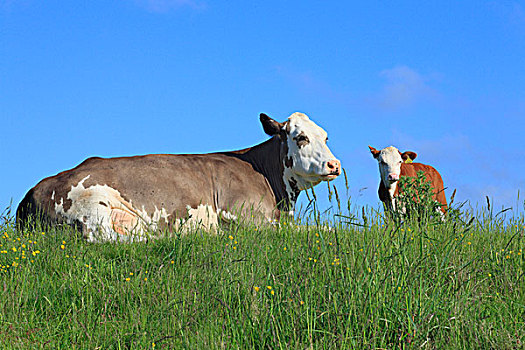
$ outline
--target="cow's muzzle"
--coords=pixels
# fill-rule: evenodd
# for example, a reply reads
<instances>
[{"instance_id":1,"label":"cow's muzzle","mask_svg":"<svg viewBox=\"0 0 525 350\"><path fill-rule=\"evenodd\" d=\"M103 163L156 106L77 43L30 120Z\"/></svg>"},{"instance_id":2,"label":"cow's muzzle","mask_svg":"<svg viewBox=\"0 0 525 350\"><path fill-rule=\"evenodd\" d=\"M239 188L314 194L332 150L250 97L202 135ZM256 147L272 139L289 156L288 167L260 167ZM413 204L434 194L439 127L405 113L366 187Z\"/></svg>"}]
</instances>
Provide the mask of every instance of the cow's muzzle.
<instances>
[{"instance_id":1,"label":"cow's muzzle","mask_svg":"<svg viewBox=\"0 0 525 350\"><path fill-rule=\"evenodd\" d=\"M388 176L388 181L392 183L398 181L399 179L399 174L391 173Z\"/></svg>"},{"instance_id":2,"label":"cow's muzzle","mask_svg":"<svg viewBox=\"0 0 525 350\"><path fill-rule=\"evenodd\" d=\"M334 179L340 175L341 171L341 165L339 160L331 160L326 163L326 169L328 174L324 176L327 179Z\"/></svg>"}]
</instances>

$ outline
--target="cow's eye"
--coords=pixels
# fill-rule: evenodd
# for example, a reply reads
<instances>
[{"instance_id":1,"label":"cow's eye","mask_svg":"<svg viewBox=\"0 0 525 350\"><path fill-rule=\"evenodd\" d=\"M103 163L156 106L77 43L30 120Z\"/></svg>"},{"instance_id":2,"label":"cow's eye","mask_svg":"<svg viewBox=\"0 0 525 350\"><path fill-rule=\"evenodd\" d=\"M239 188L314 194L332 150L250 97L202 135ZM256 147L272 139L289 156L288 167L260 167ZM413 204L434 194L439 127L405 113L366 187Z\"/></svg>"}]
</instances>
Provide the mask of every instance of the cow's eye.
<instances>
[{"instance_id":1,"label":"cow's eye","mask_svg":"<svg viewBox=\"0 0 525 350\"><path fill-rule=\"evenodd\" d=\"M296 141L298 146L301 147L306 145L309 143L309 139L308 138L305 134L302 133L300 134L293 139Z\"/></svg>"}]
</instances>

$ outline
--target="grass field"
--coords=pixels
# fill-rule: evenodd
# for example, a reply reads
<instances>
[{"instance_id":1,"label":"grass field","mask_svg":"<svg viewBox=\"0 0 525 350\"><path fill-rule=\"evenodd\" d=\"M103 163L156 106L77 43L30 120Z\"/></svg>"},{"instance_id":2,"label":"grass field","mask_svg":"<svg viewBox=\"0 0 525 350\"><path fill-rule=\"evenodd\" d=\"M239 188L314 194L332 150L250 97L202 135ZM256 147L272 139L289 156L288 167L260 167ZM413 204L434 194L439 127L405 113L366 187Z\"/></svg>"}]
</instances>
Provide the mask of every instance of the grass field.
<instances>
[{"instance_id":1,"label":"grass field","mask_svg":"<svg viewBox=\"0 0 525 350\"><path fill-rule=\"evenodd\" d=\"M74 231L66 229L35 228L16 233L11 215L4 216L0 224L0 349L26 349L31 348L66 349L278 349L508 349L523 348L525 340L525 225L523 215L504 221L486 209L472 217L468 213L442 222L397 224L393 221L387 222L373 209L358 210L360 225L345 224L341 217L327 229L327 225L283 223L278 227L233 226L214 236L202 232L132 244L90 244L82 241Z\"/></svg>"}]
</instances>

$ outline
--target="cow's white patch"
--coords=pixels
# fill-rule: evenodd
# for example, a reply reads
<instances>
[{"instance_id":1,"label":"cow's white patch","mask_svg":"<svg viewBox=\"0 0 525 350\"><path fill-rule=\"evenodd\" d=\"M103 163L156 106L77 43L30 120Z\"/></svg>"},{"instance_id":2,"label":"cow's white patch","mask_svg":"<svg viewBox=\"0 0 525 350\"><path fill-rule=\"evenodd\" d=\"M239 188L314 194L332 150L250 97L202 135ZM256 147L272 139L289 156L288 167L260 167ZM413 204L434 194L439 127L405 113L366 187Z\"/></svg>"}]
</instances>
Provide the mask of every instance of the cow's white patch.
<instances>
[{"instance_id":1,"label":"cow's white patch","mask_svg":"<svg viewBox=\"0 0 525 350\"><path fill-rule=\"evenodd\" d=\"M238 219L239 218L235 215L225 210L219 209L218 208L218 213L220 218L225 221L228 222L237 221Z\"/></svg>"},{"instance_id":2,"label":"cow's white patch","mask_svg":"<svg viewBox=\"0 0 525 350\"><path fill-rule=\"evenodd\" d=\"M185 221L181 222L182 226L178 229L183 231L199 229L203 229L210 232L217 232L219 223L219 217L217 213L213 209L210 205L205 205L201 204L194 208L187 205L188 217Z\"/></svg>"},{"instance_id":3,"label":"cow's white patch","mask_svg":"<svg viewBox=\"0 0 525 350\"><path fill-rule=\"evenodd\" d=\"M304 190L314 186L324 180L329 180L338 176L340 171L340 163L332 153L327 145L327 134L324 130L309 119L305 114L299 113L294 113L288 118L287 127L289 130L287 137L288 154L284 158L285 171L284 172L284 182L289 193L294 190L290 184L291 179L298 190ZM337 166L337 173L332 167L335 163ZM291 167L286 164L290 164L290 158L292 162Z\"/></svg>"},{"instance_id":4,"label":"cow's white patch","mask_svg":"<svg viewBox=\"0 0 525 350\"><path fill-rule=\"evenodd\" d=\"M140 209L134 207L130 201L126 201L118 191L106 185L95 185L85 188L84 183L89 177L89 175L73 186L67 195L67 199L71 200L71 207L64 211L64 201L62 197L59 203L55 203L55 211L58 215L62 215L69 223L81 222L85 228L84 234L86 239L91 242L114 241L132 241L145 239L144 233L158 228L159 220L165 220L166 224L169 216L164 208L155 208L155 212L150 217L144 208Z\"/></svg>"},{"instance_id":5,"label":"cow's white patch","mask_svg":"<svg viewBox=\"0 0 525 350\"><path fill-rule=\"evenodd\" d=\"M179 220L175 228L182 233L194 231L197 229L202 229L211 233L216 233L220 231L220 221L230 223L238 220L238 216L226 210L220 209L217 209L216 213L211 205L201 204L194 208L187 206L188 219Z\"/></svg>"}]
</instances>

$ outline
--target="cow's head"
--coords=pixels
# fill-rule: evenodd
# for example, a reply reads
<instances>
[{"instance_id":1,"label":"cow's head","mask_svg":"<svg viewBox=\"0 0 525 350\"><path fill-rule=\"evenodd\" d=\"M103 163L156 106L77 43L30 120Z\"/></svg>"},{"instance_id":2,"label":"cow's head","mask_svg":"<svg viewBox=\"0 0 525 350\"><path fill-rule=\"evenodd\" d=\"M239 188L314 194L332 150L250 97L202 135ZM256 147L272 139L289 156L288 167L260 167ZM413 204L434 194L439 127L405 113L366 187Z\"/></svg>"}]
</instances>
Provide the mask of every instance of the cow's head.
<instances>
[{"instance_id":1,"label":"cow's head","mask_svg":"<svg viewBox=\"0 0 525 350\"><path fill-rule=\"evenodd\" d=\"M271 136L277 135L281 140L283 147L284 180L287 188L295 191L304 190L316 185L322 181L335 179L341 172L341 163L335 157L327 146L328 135L324 130L309 119L305 114L299 113L294 113L289 117L287 121L280 123L274 120L262 112L260 118L262 124L265 132Z\"/></svg>"},{"instance_id":2,"label":"cow's head","mask_svg":"<svg viewBox=\"0 0 525 350\"><path fill-rule=\"evenodd\" d=\"M416 153L409 151L402 153L396 148L392 146L379 150L369 146L370 151L375 159L378 160L381 180L386 188L390 188L392 184L396 183L399 179L403 162L409 160L413 160L417 157Z\"/></svg>"}]
</instances>

